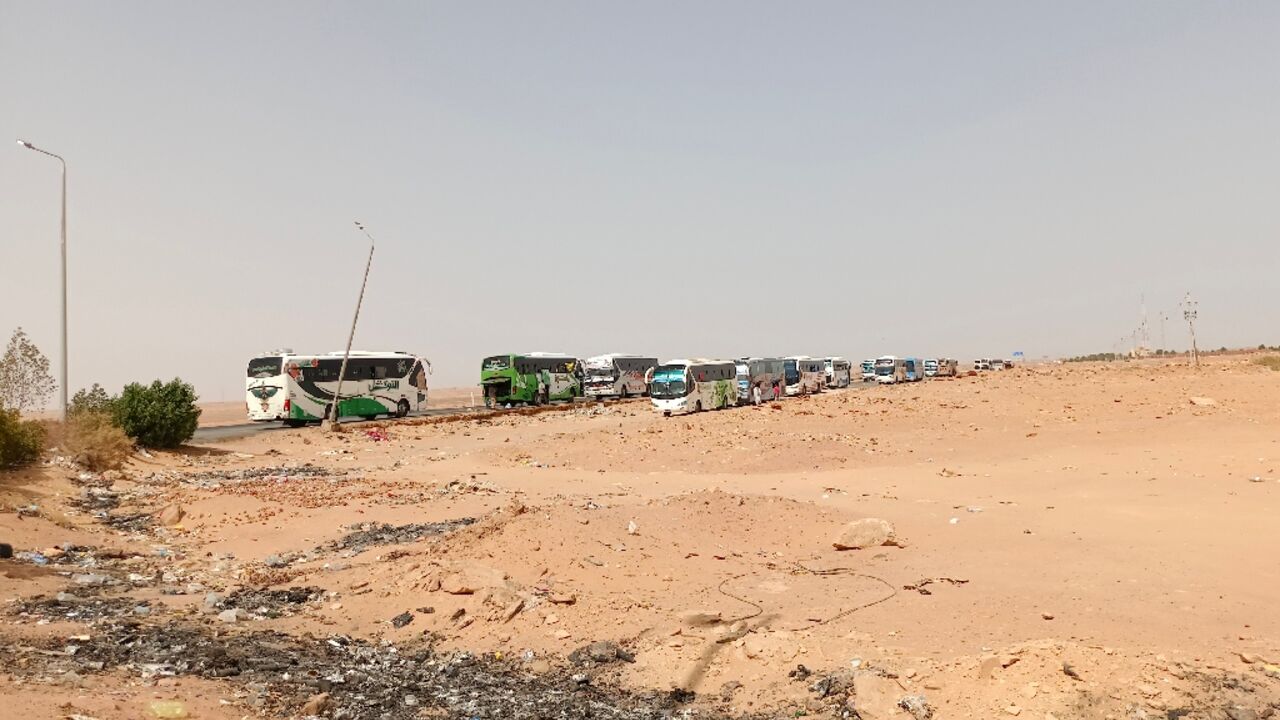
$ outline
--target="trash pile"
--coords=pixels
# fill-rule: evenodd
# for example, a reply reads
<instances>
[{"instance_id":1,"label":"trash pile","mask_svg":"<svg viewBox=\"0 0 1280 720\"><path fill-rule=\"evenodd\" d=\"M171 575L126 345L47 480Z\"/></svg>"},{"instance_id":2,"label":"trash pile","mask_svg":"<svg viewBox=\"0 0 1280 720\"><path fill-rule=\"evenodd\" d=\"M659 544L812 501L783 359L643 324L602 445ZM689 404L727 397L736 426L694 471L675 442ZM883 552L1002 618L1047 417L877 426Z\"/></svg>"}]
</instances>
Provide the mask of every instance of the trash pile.
<instances>
[{"instance_id":1,"label":"trash pile","mask_svg":"<svg viewBox=\"0 0 1280 720\"><path fill-rule=\"evenodd\" d=\"M627 691L580 669L556 667L535 674L527 657L505 658L461 652L441 654L427 645L399 646L388 643L375 644L339 635L322 639L300 638L273 632L238 633L231 642L195 624L177 620L158 625L125 619L99 625L91 635L80 635L69 641L49 639L46 648L0 646L0 659L17 674L50 681L67 674L124 670L142 677L191 676L227 679L247 689L259 688L262 709L283 716L307 715L318 709L334 720L419 720L429 709L451 718L591 718L595 720L668 720L689 715L682 703L693 699L691 692ZM699 707L696 716L705 720L727 720L730 716ZM741 720L767 716L736 716Z\"/></svg>"},{"instance_id":2,"label":"trash pile","mask_svg":"<svg viewBox=\"0 0 1280 720\"><path fill-rule=\"evenodd\" d=\"M437 522L415 523L398 526L382 523L364 523L348 526L351 532L342 538L316 548L320 552L350 550L357 554L372 546L402 544L414 542L424 537L445 534L475 523L477 519L469 516L452 520Z\"/></svg>"}]
</instances>

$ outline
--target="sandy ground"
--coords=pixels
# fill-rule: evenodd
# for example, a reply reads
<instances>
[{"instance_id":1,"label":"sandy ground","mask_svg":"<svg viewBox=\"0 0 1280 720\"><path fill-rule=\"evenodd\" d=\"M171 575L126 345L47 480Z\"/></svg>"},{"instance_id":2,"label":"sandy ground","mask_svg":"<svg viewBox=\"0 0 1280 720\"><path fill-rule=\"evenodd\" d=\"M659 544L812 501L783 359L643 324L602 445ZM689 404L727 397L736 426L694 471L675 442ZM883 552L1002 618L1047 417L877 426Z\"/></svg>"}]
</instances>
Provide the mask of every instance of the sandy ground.
<instances>
[{"instance_id":1,"label":"sandy ground","mask_svg":"<svg viewBox=\"0 0 1280 720\"><path fill-rule=\"evenodd\" d=\"M116 548L139 553L120 562L81 553L75 565L0 561L0 598L13 602L75 589L74 572L139 577L100 592L150 604L155 619L174 617L219 631L228 626L202 607L207 591L311 586L320 593L283 614L251 612L233 628L411 644L430 638L436 648L522 659L532 673L553 672L573 650L593 641L615 641L635 655L598 678L625 688L693 691L680 701L728 715L935 718L1260 718L1280 708L1280 521L1280 375L1238 358L1216 358L1199 371L1164 362L1043 366L903 386L858 388L752 408L662 419L641 402L454 421L410 420L325 436L312 427L134 460L124 473L98 478L57 465L5 477L0 535L19 549ZM189 699L199 718L299 712L303 696L259 707L235 680L151 677L131 666L80 673L70 682L20 651L0 683L0 696L24 709L22 717L132 717L158 693ZM17 644L94 632L93 627L10 612L0 627ZM388 544L343 542L360 523L409 524L475 519ZM108 519L180 505L185 515L174 525L142 519L110 526L73 500L87 492L115 493ZM894 525L895 544L837 551L832 544L847 522L881 518ZM91 695L81 711L59 707ZM87 689L112 687L111 701Z\"/></svg>"}]
</instances>

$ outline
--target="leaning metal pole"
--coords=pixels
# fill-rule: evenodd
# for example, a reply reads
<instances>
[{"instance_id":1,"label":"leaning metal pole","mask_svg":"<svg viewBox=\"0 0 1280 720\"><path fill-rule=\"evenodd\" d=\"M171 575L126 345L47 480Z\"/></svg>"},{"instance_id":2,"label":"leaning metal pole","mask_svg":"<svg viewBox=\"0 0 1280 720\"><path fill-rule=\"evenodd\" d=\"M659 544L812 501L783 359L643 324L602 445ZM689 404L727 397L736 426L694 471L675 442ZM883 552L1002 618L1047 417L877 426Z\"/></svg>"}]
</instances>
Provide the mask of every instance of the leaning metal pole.
<instances>
[{"instance_id":1,"label":"leaning metal pole","mask_svg":"<svg viewBox=\"0 0 1280 720\"><path fill-rule=\"evenodd\" d=\"M337 427L340 414L339 407L342 385L345 375L356 328L371 266L375 248L374 240L361 223L356 220L355 225L370 239L370 250L348 340L340 368L338 381L329 416L327 420L327 428L331 430Z\"/></svg>"}]
</instances>

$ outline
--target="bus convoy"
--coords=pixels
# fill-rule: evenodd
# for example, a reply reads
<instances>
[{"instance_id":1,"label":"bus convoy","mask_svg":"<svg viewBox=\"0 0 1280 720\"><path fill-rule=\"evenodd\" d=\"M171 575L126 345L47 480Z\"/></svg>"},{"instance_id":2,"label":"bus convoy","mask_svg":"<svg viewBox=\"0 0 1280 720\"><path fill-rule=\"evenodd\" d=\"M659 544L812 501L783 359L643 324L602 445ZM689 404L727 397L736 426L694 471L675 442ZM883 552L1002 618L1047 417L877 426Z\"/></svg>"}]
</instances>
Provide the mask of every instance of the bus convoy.
<instances>
[{"instance_id":1,"label":"bus convoy","mask_svg":"<svg viewBox=\"0 0 1280 720\"><path fill-rule=\"evenodd\" d=\"M544 404L586 397L609 398L650 397L653 408L667 415L776 401L786 396L808 395L853 384L852 362L840 357L739 358L735 360L675 359L661 364L657 358L616 352L583 359L564 353L530 352L489 356L482 360L480 384L486 408ZM246 385L246 408L250 421L280 421L293 428L328 418L336 403L338 417L401 417L426 408L430 362L411 353L352 351L346 357L346 372L341 374L344 352L305 356L286 349L263 354L249 362ZM860 381L887 384L914 382L930 377L956 377L959 365L956 359L887 356L860 362ZM1013 366L1005 360L976 360L974 370Z\"/></svg>"}]
</instances>

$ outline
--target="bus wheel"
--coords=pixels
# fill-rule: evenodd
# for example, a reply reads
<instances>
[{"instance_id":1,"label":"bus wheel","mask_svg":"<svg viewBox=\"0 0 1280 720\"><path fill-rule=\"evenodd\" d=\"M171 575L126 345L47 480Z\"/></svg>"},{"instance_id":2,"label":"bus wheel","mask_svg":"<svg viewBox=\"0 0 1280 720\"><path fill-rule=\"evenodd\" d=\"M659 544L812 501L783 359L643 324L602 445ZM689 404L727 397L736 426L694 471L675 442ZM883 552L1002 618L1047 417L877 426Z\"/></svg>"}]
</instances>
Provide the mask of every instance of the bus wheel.
<instances>
[{"instance_id":1,"label":"bus wheel","mask_svg":"<svg viewBox=\"0 0 1280 720\"><path fill-rule=\"evenodd\" d=\"M396 417L404 418L410 413L410 405L408 401L402 398L397 405Z\"/></svg>"},{"instance_id":2,"label":"bus wheel","mask_svg":"<svg viewBox=\"0 0 1280 720\"><path fill-rule=\"evenodd\" d=\"M700 400L696 400L698 401L695 401L695 412L701 412L703 408L702 409L702 404Z\"/></svg>"},{"instance_id":3,"label":"bus wheel","mask_svg":"<svg viewBox=\"0 0 1280 720\"><path fill-rule=\"evenodd\" d=\"M288 419L284 421L284 426L291 428L300 428L306 425L306 420Z\"/></svg>"}]
</instances>

